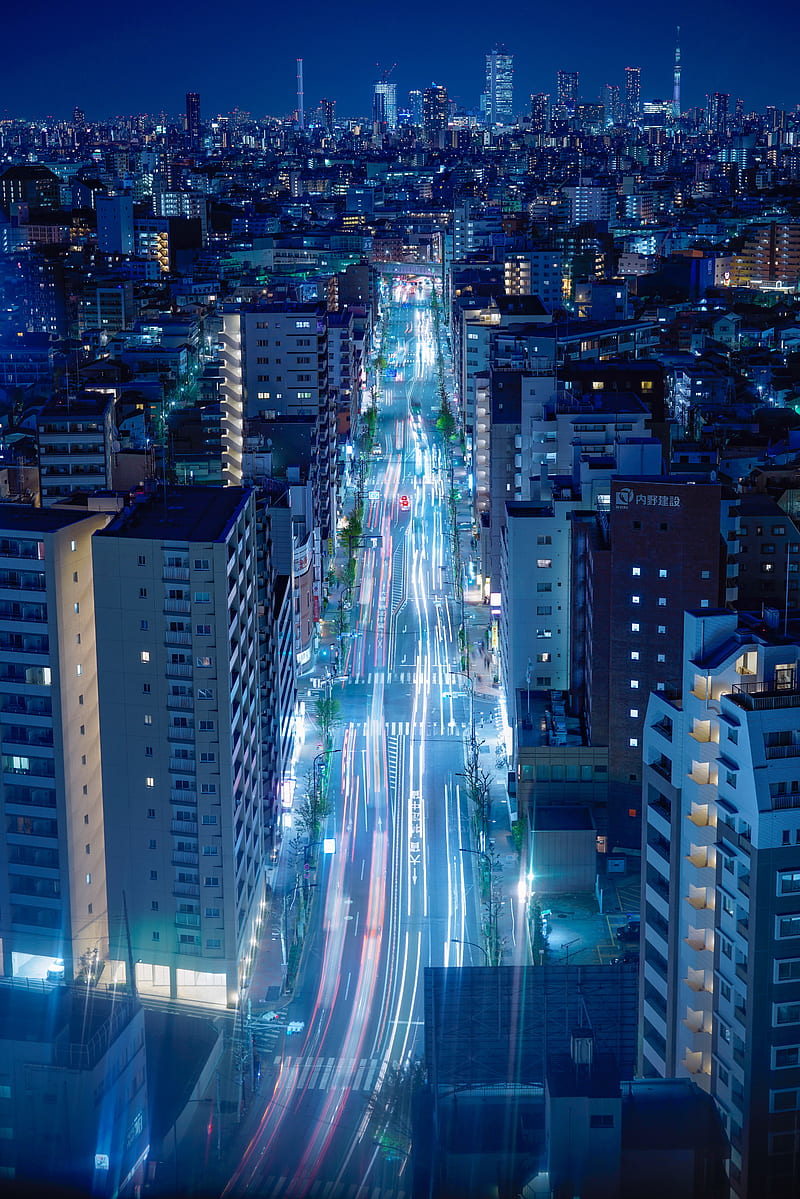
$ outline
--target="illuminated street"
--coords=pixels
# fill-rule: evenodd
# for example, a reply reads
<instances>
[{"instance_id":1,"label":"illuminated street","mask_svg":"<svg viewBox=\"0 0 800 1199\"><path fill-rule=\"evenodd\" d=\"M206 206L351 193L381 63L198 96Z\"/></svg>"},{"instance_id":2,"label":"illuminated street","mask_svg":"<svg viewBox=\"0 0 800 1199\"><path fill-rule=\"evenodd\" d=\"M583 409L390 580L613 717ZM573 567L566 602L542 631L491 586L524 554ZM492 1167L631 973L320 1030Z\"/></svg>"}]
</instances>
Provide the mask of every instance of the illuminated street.
<instances>
[{"instance_id":1,"label":"illuminated street","mask_svg":"<svg viewBox=\"0 0 800 1199\"><path fill-rule=\"evenodd\" d=\"M319 858L314 918L288 1019L303 1024L302 1035L284 1036L282 1051L265 1064L260 1103L269 1095L261 1121L230 1184L229 1191L285 1196L411 1194L406 1159L379 1146L367 1106L393 1064L411 1063L422 1057L422 978L426 965L467 964L482 964L474 874L468 825L460 783L470 706L463 678L449 673L458 664L457 627L446 524L448 476L434 421L437 405L433 329L428 287L392 305L387 341L391 376L382 394L371 466L366 482L364 533L344 669L348 682L333 685L342 705L342 719L331 771L329 832L336 832L336 854ZM398 283L395 295L408 294Z\"/></svg>"}]
</instances>

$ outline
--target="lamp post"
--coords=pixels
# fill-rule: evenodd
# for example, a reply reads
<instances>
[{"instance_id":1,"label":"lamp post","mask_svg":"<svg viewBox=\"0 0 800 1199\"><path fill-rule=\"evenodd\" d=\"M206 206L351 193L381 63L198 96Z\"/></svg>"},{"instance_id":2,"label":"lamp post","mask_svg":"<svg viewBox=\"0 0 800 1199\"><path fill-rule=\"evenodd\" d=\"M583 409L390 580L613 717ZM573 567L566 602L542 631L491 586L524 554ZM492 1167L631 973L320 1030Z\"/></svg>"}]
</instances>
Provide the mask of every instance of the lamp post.
<instances>
[{"instance_id":1,"label":"lamp post","mask_svg":"<svg viewBox=\"0 0 800 1199\"><path fill-rule=\"evenodd\" d=\"M319 785L317 781L319 768L321 763L326 761L331 754L338 753L342 753L341 748L331 748L323 750L314 757L312 767L312 783L314 794L315 804L319 793Z\"/></svg>"},{"instance_id":2,"label":"lamp post","mask_svg":"<svg viewBox=\"0 0 800 1199\"><path fill-rule=\"evenodd\" d=\"M469 940L456 938L450 938L451 942L459 944L463 946L466 945L478 949L482 953L483 953L486 965L490 965L489 955L484 947L475 942Z\"/></svg>"}]
</instances>

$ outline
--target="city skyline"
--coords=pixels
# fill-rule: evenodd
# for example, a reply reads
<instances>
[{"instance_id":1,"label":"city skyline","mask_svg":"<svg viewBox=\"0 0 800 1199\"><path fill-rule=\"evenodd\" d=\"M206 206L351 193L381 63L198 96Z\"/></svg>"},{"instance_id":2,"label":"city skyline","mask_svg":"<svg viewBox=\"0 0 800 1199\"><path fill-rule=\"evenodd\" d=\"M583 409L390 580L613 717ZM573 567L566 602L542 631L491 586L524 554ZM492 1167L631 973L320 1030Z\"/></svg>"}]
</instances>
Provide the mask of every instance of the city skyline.
<instances>
[{"instance_id":1,"label":"city skyline","mask_svg":"<svg viewBox=\"0 0 800 1199\"><path fill-rule=\"evenodd\" d=\"M296 58L304 58L307 113L325 96L336 99L338 116L369 116L374 82L395 63L391 78L397 84L398 106L404 107L409 90L442 82L459 107L477 111L484 84L485 54L502 42L514 57L515 111L527 111L527 98L532 92L554 92L558 69L579 71L581 97L595 101L606 83L620 83L627 65L642 68L642 100L671 98L676 25L681 27L683 108L702 105L707 94L718 90L743 99L746 112L771 104L790 110L797 104L789 38L779 41L768 58L754 61L747 31L748 11L741 2L724 10L715 4L698 12L681 2L643 26L639 9L629 0L616 6L614 26L582 0L568 10L541 14L532 30L521 8L509 7L505 19L487 23L476 5L438 8L434 14L414 3L404 8L402 29L389 31L377 23L354 39L351 31L328 7L313 3L301 26L292 15L276 11L267 20L242 8L232 16L226 39L230 68L220 58L218 39L205 36L218 13L203 0L195 8L195 19L187 29L183 14L169 9L160 15L158 46L169 46L169 70L157 70L154 88L152 30L91 0L79 29L43 5L9 15L6 47L24 42L37 8L43 9L38 41L36 90L31 92L29 66L24 56L7 56L0 83L0 118L66 118L77 105L91 121L134 112L183 112L186 91L201 92L204 116L239 108L257 115L285 116L296 108ZM785 8L771 0L759 10L762 23L785 24ZM82 56L93 68L76 76L75 61Z\"/></svg>"}]
</instances>

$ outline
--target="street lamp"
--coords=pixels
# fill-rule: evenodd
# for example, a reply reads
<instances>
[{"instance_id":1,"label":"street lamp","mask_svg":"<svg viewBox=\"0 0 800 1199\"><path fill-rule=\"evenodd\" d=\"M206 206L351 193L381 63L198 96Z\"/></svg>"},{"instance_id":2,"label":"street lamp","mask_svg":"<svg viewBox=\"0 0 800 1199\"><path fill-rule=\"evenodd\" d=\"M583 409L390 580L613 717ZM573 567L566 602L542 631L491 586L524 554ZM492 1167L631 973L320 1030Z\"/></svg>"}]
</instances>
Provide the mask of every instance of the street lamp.
<instances>
[{"instance_id":1,"label":"street lamp","mask_svg":"<svg viewBox=\"0 0 800 1199\"><path fill-rule=\"evenodd\" d=\"M315 799L318 793L318 787L317 778L320 763L326 760L332 754L342 752L341 748L332 748L323 750L314 757L312 767L312 782Z\"/></svg>"},{"instance_id":2,"label":"street lamp","mask_svg":"<svg viewBox=\"0 0 800 1199\"><path fill-rule=\"evenodd\" d=\"M470 946L479 950L483 953L486 965L490 965L489 955L484 947L475 942L469 940L456 938L450 938L452 943L457 943L463 946L464 945Z\"/></svg>"}]
</instances>

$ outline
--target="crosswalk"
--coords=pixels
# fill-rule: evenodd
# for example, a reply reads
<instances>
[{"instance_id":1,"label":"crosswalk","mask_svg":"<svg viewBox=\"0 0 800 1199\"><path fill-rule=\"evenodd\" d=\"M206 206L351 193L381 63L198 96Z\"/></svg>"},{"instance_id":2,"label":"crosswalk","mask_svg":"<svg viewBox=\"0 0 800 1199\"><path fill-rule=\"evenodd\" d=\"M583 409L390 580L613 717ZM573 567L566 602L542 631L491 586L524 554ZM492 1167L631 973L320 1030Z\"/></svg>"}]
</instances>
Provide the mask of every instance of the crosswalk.
<instances>
[{"instance_id":1,"label":"crosswalk","mask_svg":"<svg viewBox=\"0 0 800 1199\"><path fill-rule=\"evenodd\" d=\"M359 1091L371 1092L376 1084L381 1066L381 1058L354 1058L322 1057L312 1061L303 1061L299 1068L295 1085L298 1089L327 1091L333 1086ZM273 1062L276 1067L281 1066L284 1072L292 1068L298 1059L276 1055Z\"/></svg>"},{"instance_id":2,"label":"crosswalk","mask_svg":"<svg viewBox=\"0 0 800 1199\"><path fill-rule=\"evenodd\" d=\"M437 668L427 671L416 669L398 669L381 672L380 676L386 685L396 684L419 685L427 683L433 687L443 687L453 691L455 695L462 693L467 696L463 681L449 672L448 668ZM352 682L370 685L376 681L376 672L364 672L355 674L352 678Z\"/></svg>"},{"instance_id":3,"label":"crosswalk","mask_svg":"<svg viewBox=\"0 0 800 1199\"><path fill-rule=\"evenodd\" d=\"M296 1180L286 1175L271 1175L258 1179L258 1193L261 1199L296 1199L300 1196L304 1199L409 1199L409 1192L403 1189L372 1187L359 1183L346 1184L332 1180L317 1179L309 1183L301 1183L302 1190L297 1189Z\"/></svg>"},{"instance_id":4,"label":"crosswalk","mask_svg":"<svg viewBox=\"0 0 800 1199\"><path fill-rule=\"evenodd\" d=\"M468 726L465 722L454 721L450 722L430 721L424 722L410 721L390 721L385 723L385 730L389 739L400 736L413 737L445 737L449 736L461 738L465 736ZM368 722L351 722L350 727L364 734L370 731L374 731L374 725Z\"/></svg>"}]
</instances>

